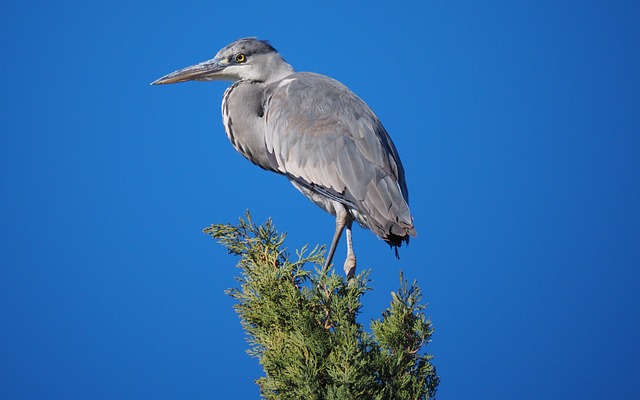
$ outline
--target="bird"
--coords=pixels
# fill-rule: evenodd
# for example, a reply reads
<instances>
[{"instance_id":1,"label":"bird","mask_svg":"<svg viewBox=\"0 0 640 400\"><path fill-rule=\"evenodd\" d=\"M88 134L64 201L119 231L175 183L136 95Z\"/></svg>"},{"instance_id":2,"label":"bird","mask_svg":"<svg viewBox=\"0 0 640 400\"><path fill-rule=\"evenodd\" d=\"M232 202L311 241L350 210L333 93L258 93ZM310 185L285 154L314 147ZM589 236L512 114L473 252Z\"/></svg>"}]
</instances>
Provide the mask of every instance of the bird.
<instances>
[{"instance_id":1,"label":"bird","mask_svg":"<svg viewBox=\"0 0 640 400\"><path fill-rule=\"evenodd\" d=\"M356 270L356 260L352 239L352 225L354 220L393 247L397 258L399 246L417 236L409 206L409 197L404 170L397 149L379 119L365 102L339 81L314 72L296 72L268 41L250 37L236 40L219 50L214 58L173 72L154 81L150 85L160 85L194 81L226 80L232 82L223 95L221 110L225 132L235 150L255 165L286 177L294 187L318 206L335 217L335 229L323 269L328 272L342 234L346 229L347 255L343 267L347 278L353 278Z\"/></svg>"}]
</instances>

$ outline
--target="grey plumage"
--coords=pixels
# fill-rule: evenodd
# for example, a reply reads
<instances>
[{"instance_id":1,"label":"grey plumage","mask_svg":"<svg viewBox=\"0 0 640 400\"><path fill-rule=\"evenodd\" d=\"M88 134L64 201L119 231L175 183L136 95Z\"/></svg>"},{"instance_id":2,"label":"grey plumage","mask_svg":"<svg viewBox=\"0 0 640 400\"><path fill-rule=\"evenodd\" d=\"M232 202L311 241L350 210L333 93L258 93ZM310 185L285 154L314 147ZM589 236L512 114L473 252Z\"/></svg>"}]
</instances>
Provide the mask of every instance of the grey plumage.
<instances>
[{"instance_id":1,"label":"grey plumage","mask_svg":"<svg viewBox=\"0 0 640 400\"><path fill-rule=\"evenodd\" d=\"M263 168L286 176L297 189L319 206L336 217L336 228L325 266L329 266L343 230L347 229L347 257L344 268L349 277L355 273L355 257L352 246L351 225L354 220L396 248L416 234L408 203L408 193L401 161L394 145L383 126L371 109L358 97L340 82L316 73L296 73L268 42L244 37L223 48L213 59L175 72L158 79L153 84L175 83L190 80L230 80L235 82L225 91L222 104L223 123L228 137L237 151L253 163Z\"/></svg>"}]
</instances>

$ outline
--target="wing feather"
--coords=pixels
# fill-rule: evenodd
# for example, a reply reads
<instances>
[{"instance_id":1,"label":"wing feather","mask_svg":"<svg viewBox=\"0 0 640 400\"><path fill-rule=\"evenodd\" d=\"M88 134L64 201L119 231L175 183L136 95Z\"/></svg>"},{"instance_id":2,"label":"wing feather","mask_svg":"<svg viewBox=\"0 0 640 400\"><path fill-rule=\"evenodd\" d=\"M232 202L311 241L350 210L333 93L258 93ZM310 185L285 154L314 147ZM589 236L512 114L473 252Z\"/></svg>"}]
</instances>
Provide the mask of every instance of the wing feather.
<instances>
[{"instance_id":1,"label":"wing feather","mask_svg":"<svg viewBox=\"0 0 640 400\"><path fill-rule=\"evenodd\" d=\"M345 204L359 222L393 245L398 245L409 234L415 234L408 204L408 195L402 165L396 149L380 121L365 103L341 83L321 75L309 73L297 73L280 82L273 83L265 92L265 143L273 168L304 187Z\"/></svg>"}]
</instances>

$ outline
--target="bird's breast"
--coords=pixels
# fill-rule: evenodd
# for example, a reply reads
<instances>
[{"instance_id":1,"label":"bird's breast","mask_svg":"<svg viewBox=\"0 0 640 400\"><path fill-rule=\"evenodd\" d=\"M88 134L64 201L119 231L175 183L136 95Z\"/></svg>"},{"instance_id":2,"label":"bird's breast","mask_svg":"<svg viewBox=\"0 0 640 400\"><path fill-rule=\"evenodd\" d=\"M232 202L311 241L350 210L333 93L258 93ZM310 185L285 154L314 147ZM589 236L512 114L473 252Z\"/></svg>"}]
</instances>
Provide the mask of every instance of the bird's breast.
<instances>
[{"instance_id":1,"label":"bird's breast","mask_svg":"<svg viewBox=\"0 0 640 400\"><path fill-rule=\"evenodd\" d=\"M222 104L222 112L223 122L227 136L236 150L251 162L265 169L272 170L265 145L265 132L263 118L263 107L262 103L265 87L263 83L247 81L238 81L231 85L224 93Z\"/></svg>"}]
</instances>

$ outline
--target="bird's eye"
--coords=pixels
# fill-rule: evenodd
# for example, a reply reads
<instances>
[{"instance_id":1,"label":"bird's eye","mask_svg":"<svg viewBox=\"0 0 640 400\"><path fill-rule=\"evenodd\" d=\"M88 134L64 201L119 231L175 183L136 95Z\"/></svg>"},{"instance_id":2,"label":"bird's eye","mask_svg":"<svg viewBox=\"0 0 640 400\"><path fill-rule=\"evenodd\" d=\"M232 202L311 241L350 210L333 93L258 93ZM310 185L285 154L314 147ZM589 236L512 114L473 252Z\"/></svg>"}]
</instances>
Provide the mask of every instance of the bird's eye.
<instances>
[{"instance_id":1,"label":"bird's eye","mask_svg":"<svg viewBox=\"0 0 640 400\"><path fill-rule=\"evenodd\" d=\"M239 53L235 55L235 61L239 63L242 63L246 61L246 57L245 54L241 53Z\"/></svg>"}]
</instances>

